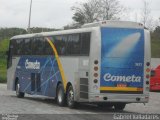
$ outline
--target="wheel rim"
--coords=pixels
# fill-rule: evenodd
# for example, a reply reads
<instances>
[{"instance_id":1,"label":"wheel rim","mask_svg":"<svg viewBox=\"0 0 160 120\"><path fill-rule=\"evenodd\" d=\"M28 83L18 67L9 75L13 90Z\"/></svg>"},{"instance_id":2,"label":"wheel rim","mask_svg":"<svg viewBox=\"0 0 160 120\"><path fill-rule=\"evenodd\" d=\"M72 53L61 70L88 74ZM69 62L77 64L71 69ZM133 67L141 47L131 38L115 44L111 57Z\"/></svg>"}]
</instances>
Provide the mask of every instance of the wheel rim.
<instances>
[{"instance_id":1,"label":"wheel rim","mask_svg":"<svg viewBox=\"0 0 160 120\"><path fill-rule=\"evenodd\" d=\"M62 92L63 91L59 90L58 95L58 102L61 103L62 101Z\"/></svg>"},{"instance_id":2,"label":"wheel rim","mask_svg":"<svg viewBox=\"0 0 160 120\"><path fill-rule=\"evenodd\" d=\"M74 97L73 89L71 87L68 92L68 103L71 104L73 103Z\"/></svg>"},{"instance_id":3,"label":"wheel rim","mask_svg":"<svg viewBox=\"0 0 160 120\"><path fill-rule=\"evenodd\" d=\"M19 94L20 85L18 83L16 86L16 95L20 95Z\"/></svg>"}]
</instances>

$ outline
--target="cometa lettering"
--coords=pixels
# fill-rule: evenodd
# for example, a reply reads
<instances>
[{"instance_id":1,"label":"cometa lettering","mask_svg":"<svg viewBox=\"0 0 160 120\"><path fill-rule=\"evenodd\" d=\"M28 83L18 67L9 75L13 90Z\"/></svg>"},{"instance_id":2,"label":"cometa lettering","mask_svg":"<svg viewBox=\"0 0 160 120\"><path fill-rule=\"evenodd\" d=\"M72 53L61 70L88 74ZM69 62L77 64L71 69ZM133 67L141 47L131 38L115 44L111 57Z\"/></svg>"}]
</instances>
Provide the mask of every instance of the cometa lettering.
<instances>
[{"instance_id":1,"label":"cometa lettering","mask_svg":"<svg viewBox=\"0 0 160 120\"><path fill-rule=\"evenodd\" d=\"M37 61L37 60L34 62L29 62L28 58L25 63L25 68L28 69L40 69L40 62Z\"/></svg>"},{"instance_id":2,"label":"cometa lettering","mask_svg":"<svg viewBox=\"0 0 160 120\"><path fill-rule=\"evenodd\" d=\"M120 82L141 82L141 78L142 77L133 75L131 76L121 76L111 75L110 73L106 73L104 76L104 80L108 82L111 81L115 82L113 81L117 82L115 81Z\"/></svg>"}]
</instances>

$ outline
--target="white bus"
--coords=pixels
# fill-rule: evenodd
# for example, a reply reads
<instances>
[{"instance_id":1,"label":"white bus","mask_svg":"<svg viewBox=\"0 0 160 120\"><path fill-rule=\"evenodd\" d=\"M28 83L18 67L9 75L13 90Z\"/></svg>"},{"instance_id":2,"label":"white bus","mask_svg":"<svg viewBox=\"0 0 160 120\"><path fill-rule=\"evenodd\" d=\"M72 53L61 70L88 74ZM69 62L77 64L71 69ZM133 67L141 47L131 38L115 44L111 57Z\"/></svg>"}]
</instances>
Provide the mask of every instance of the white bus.
<instances>
[{"instance_id":1,"label":"white bus","mask_svg":"<svg viewBox=\"0 0 160 120\"><path fill-rule=\"evenodd\" d=\"M42 33L22 35L11 37L8 55L8 64L7 79L8 89L16 91L16 95L21 98L24 97L25 93L33 95L38 95L47 96L55 98L60 106L64 106L66 102L70 108L75 107L76 103L83 102L94 103L94 104L113 107L118 110L123 110L128 103L147 103L149 99L149 89L150 67L150 33L139 23L119 21L103 21L103 22L87 24L80 29L76 29Z\"/></svg>"}]
</instances>

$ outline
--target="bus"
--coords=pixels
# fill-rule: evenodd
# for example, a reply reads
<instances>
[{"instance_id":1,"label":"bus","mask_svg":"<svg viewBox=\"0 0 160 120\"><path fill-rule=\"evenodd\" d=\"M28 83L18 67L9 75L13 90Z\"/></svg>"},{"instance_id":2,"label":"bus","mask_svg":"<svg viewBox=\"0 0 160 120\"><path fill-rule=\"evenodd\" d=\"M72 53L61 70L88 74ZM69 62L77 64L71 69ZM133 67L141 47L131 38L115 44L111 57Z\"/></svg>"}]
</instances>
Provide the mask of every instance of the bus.
<instances>
[{"instance_id":1,"label":"bus","mask_svg":"<svg viewBox=\"0 0 160 120\"><path fill-rule=\"evenodd\" d=\"M124 21L104 21L100 22L87 24L77 29L65 30L32 34L20 35L12 37L10 41L8 56L7 79L8 89L16 92L17 97L21 98L24 97L25 93L33 95L40 95L55 98L60 107L66 105L71 108L75 107L77 103L88 103L95 104L99 106L110 106L117 110L123 110L128 103L147 103L149 99L150 59L150 34L148 30L144 28L142 24Z\"/></svg>"}]
</instances>

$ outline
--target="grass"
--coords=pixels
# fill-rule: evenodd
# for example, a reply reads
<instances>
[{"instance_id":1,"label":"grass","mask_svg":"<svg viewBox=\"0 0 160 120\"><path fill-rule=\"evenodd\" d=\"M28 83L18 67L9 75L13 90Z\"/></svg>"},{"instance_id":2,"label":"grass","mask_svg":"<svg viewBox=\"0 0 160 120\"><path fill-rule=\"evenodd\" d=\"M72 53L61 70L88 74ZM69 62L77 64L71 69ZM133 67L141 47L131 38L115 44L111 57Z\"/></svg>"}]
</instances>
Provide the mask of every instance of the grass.
<instances>
[{"instance_id":1,"label":"grass","mask_svg":"<svg viewBox=\"0 0 160 120\"><path fill-rule=\"evenodd\" d=\"M7 39L3 39L5 40L0 41L0 83L5 83L6 81L6 77L7 69L6 65L7 63L6 59L6 55L5 55L8 48L9 42L9 40Z\"/></svg>"},{"instance_id":2,"label":"grass","mask_svg":"<svg viewBox=\"0 0 160 120\"><path fill-rule=\"evenodd\" d=\"M0 58L0 83L5 83L6 81L6 74L7 70L6 69L6 59L4 58Z\"/></svg>"}]
</instances>

